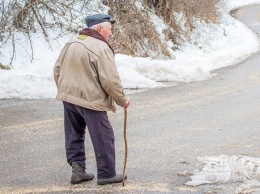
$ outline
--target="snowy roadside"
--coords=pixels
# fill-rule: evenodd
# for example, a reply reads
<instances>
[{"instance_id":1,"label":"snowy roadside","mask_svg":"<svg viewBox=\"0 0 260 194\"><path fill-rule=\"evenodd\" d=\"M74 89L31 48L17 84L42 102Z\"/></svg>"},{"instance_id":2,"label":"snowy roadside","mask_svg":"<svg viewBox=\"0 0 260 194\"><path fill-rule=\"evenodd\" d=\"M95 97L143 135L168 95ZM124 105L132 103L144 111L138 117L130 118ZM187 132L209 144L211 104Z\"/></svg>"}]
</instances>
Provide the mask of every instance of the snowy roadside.
<instances>
[{"instance_id":1,"label":"snowy roadside","mask_svg":"<svg viewBox=\"0 0 260 194\"><path fill-rule=\"evenodd\" d=\"M260 158L256 158L240 155L238 156L234 155L232 156L222 155L219 156L203 157L198 157L197 160L205 166L200 170L195 170L192 173L191 180L184 184L186 185L193 186L197 186L205 184L209 184L216 183L221 184L232 182L239 182L242 184L236 189L236 193L260 193ZM188 173L186 170L184 173L180 173L180 175L184 175Z\"/></svg>"},{"instance_id":2,"label":"snowy roadside","mask_svg":"<svg viewBox=\"0 0 260 194\"><path fill-rule=\"evenodd\" d=\"M133 89L147 89L161 87L168 87L162 82L181 82L185 83L209 79L214 75L210 74L212 70L236 64L240 62L259 50L259 41L256 35L244 25L229 15L229 11L235 8L256 3L260 3L260 0L229 0L226 9L221 11L221 20L219 25L214 24L208 25L202 23L198 23L198 30L194 32L191 43L184 44L180 51L174 51L175 60L153 60L149 58L136 58L129 56L118 54L115 57L119 72L124 88ZM54 98L56 93L56 89L53 78L53 66L63 46L69 37L62 37L58 40L53 40L50 46L40 34L35 34L32 38L34 45L34 59L30 60L24 52L24 48L29 47L24 39L20 38L20 49L18 46L16 57L13 63L13 69L9 71L0 70L0 99L7 98L25 98L29 99L50 98ZM6 48L1 48L9 51L8 47L13 47L10 43ZM4 60L8 61L8 56Z\"/></svg>"}]
</instances>

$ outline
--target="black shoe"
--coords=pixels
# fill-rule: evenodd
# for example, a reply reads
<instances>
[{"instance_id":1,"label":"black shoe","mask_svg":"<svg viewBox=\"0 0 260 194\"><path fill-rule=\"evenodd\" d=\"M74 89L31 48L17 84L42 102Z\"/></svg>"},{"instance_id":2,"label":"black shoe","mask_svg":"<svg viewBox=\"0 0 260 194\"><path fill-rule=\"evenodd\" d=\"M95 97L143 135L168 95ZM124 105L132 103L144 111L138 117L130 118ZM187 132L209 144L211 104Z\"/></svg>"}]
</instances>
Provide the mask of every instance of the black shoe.
<instances>
[{"instance_id":1,"label":"black shoe","mask_svg":"<svg viewBox=\"0 0 260 194\"><path fill-rule=\"evenodd\" d=\"M74 184L78 184L85 181L93 180L94 176L94 174L90 173L86 173L84 168L80 166L77 162L72 162L71 164L72 168L72 172L71 183Z\"/></svg>"},{"instance_id":2,"label":"black shoe","mask_svg":"<svg viewBox=\"0 0 260 194\"><path fill-rule=\"evenodd\" d=\"M118 183L123 181L123 175L121 174L116 174L116 176L112 178L104 179L97 179L97 184L100 185L112 184L113 183ZM127 176L125 176L124 179L127 179Z\"/></svg>"}]
</instances>

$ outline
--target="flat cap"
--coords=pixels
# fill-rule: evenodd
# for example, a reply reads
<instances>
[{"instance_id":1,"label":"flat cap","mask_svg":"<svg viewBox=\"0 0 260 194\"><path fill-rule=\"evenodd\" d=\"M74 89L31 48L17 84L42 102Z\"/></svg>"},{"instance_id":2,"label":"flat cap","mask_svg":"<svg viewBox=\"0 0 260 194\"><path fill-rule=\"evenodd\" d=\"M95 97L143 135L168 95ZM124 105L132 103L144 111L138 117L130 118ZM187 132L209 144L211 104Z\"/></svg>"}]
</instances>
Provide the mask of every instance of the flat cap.
<instances>
[{"instance_id":1,"label":"flat cap","mask_svg":"<svg viewBox=\"0 0 260 194\"><path fill-rule=\"evenodd\" d=\"M96 15L91 15L86 17L85 19L87 27L92 27L94 25L105 22L111 22L111 24L114 24L115 22L115 20L111 19L111 16L106 14L94 14Z\"/></svg>"}]
</instances>

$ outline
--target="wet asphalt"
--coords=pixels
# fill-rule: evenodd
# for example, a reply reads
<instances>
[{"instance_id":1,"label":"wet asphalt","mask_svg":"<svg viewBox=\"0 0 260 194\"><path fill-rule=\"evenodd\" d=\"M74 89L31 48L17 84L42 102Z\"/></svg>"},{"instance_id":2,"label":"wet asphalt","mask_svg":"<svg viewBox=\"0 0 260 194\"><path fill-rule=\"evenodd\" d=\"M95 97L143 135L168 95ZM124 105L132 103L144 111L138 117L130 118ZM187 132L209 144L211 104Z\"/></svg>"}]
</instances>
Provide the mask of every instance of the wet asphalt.
<instances>
[{"instance_id":1,"label":"wet asphalt","mask_svg":"<svg viewBox=\"0 0 260 194\"><path fill-rule=\"evenodd\" d=\"M189 173L182 175L184 171L190 172L203 166L197 162L196 158L201 156L232 155L246 155L252 157L260 157L259 149L260 145L260 53L258 52L242 63L228 68L224 68L216 71L216 75L210 80L186 84L179 84L178 86L146 91L129 95L131 103L128 113L127 133L128 141L128 159L126 172L128 176L125 187L120 184L101 186L96 185L96 178L92 181L77 185L70 185L71 168L66 162L64 144L63 119L63 110L62 103L53 99L28 100L14 99L0 99L0 193L149 193L233 193L240 183L235 183L204 185L196 187L185 186L184 183L190 180ZM117 167L118 172L122 172L124 159L123 122L124 116L123 111L119 106L117 113L109 113L109 117L115 130ZM260 21L258 11L260 6L256 5L237 11L237 17L258 33L260 29L259 25ZM93 148L87 133L86 143L87 171L96 173L96 168Z\"/></svg>"}]
</instances>

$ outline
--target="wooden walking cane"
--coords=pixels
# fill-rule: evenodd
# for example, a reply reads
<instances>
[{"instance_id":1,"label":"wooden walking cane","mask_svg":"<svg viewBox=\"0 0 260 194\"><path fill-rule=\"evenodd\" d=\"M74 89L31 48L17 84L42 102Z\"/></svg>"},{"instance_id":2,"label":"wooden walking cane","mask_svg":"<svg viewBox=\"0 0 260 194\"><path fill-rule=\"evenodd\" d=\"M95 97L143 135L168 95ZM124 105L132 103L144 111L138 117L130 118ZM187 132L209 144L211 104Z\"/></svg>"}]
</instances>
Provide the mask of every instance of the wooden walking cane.
<instances>
[{"instance_id":1,"label":"wooden walking cane","mask_svg":"<svg viewBox=\"0 0 260 194\"><path fill-rule=\"evenodd\" d=\"M122 184L124 187L125 183L124 185L125 177L126 166L127 160L128 151L127 138L126 133L127 117L127 108L124 108L124 134L125 150L125 159L124 164L123 175Z\"/></svg>"}]
</instances>

